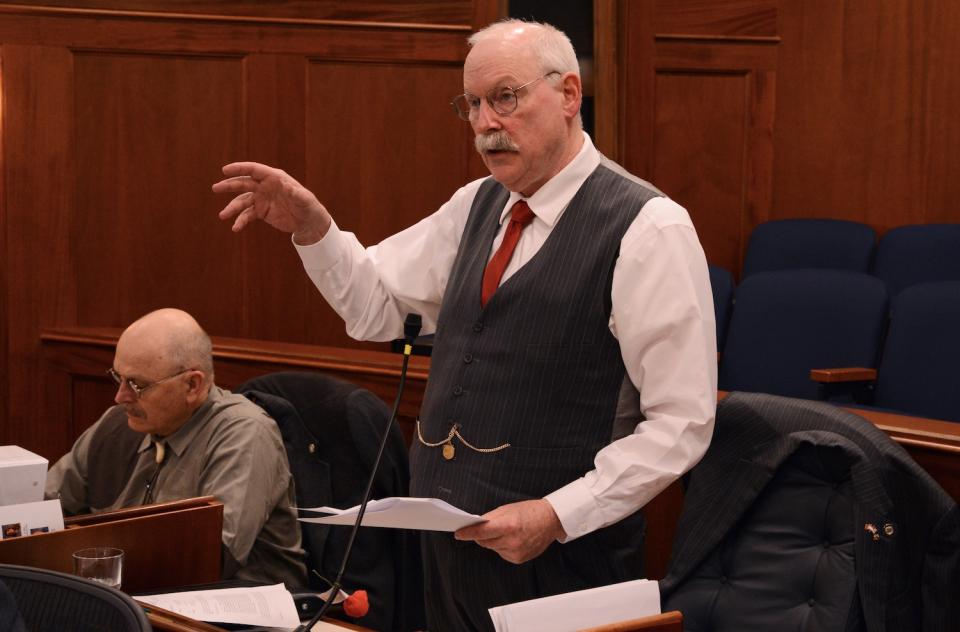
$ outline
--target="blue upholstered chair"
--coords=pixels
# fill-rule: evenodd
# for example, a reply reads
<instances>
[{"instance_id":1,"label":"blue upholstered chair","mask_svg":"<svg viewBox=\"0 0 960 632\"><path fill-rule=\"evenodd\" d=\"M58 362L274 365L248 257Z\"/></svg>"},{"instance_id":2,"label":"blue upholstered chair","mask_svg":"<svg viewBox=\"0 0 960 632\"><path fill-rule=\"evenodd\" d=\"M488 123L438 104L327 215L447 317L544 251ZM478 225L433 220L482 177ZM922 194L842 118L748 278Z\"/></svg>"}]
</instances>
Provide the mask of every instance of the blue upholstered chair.
<instances>
[{"instance_id":1,"label":"blue upholstered chair","mask_svg":"<svg viewBox=\"0 0 960 632\"><path fill-rule=\"evenodd\" d=\"M730 271L720 266L708 265L709 273L714 305L716 328L717 347L718 351L722 351L724 344L731 311L733 304L735 287L733 277Z\"/></svg>"},{"instance_id":2,"label":"blue upholstered chair","mask_svg":"<svg viewBox=\"0 0 960 632\"><path fill-rule=\"evenodd\" d=\"M810 379L810 369L855 366L876 367L887 314L887 294L883 283L869 275L852 272L819 269L764 272L749 276L739 285L719 369L719 389L728 391L737 390L815 399L819 397L818 385Z\"/></svg>"},{"instance_id":3,"label":"blue upholstered chair","mask_svg":"<svg viewBox=\"0 0 960 632\"><path fill-rule=\"evenodd\" d=\"M960 224L929 224L904 226L892 229L883 236L878 245L873 273L887 284L891 298L905 288L918 283L949 280L960 281Z\"/></svg>"},{"instance_id":4,"label":"blue upholstered chair","mask_svg":"<svg viewBox=\"0 0 960 632\"><path fill-rule=\"evenodd\" d=\"M960 422L960 382L958 370L960 357L960 281L944 281L908 286L893 299L890 322L878 371L865 373L868 388L856 390L867 395L860 403L885 410L917 416ZM834 380L844 379L845 374L850 373L850 380L863 378L860 371L836 371ZM814 378L827 379L827 373L816 372ZM835 390L851 382L832 383Z\"/></svg>"},{"instance_id":5,"label":"blue upholstered chair","mask_svg":"<svg viewBox=\"0 0 960 632\"><path fill-rule=\"evenodd\" d=\"M869 271L876 241L875 231L867 225L852 221L828 219L788 219L765 222L759 225L752 231L746 251L741 280L759 272L793 269L816 268L840 269L865 273Z\"/></svg>"},{"instance_id":6,"label":"blue upholstered chair","mask_svg":"<svg viewBox=\"0 0 960 632\"><path fill-rule=\"evenodd\" d=\"M906 288L894 299L890 325L879 368L873 403L879 407L907 412L911 414L960 422L960 281L919 284Z\"/></svg>"}]
</instances>

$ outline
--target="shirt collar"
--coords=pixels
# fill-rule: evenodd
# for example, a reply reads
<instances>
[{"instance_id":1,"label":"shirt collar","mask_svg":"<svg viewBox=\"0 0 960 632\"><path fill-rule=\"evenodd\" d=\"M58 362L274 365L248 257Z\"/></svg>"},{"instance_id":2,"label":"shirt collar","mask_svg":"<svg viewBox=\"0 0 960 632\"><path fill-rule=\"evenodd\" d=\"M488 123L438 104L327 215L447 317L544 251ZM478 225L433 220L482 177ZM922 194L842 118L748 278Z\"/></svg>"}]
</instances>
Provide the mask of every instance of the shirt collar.
<instances>
[{"instance_id":1,"label":"shirt collar","mask_svg":"<svg viewBox=\"0 0 960 632\"><path fill-rule=\"evenodd\" d=\"M511 192L505 207L501 213L500 219L501 225L517 200L525 199L536 217L552 228L570 201L586 180L600 164L600 155L593 145L588 133L582 132L584 140L582 147L574 158L557 174L538 189L536 193L528 198L517 192Z\"/></svg>"}]
</instances>

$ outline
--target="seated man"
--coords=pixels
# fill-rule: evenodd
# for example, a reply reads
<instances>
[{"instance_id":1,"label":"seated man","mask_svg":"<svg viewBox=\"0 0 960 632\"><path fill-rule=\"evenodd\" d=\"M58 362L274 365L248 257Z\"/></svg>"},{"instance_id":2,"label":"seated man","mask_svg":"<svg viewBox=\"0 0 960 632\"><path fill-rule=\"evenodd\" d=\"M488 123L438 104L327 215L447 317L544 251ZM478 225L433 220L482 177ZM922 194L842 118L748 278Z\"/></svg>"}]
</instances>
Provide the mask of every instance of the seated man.
<instances>
[{"instance_id":1,"label":"seated man","mask_svg":"<svg viewBox=\"0 0 960 632\"><path fill-rule=\"evenodd\" d=\"M176 309L160 309L141 318L128 327L118 340L111 376L119 387L112 407L78 438L72 449L50 469L46 483L47 498L60 497L65 513L94 512L207 495L216 496L224 505L222 577L305 586L307 581L299 526L296 519L293 482L279 429L263 410L245 398L215 386L210 340L191 315Z\"/></svg>"}]
</instances>

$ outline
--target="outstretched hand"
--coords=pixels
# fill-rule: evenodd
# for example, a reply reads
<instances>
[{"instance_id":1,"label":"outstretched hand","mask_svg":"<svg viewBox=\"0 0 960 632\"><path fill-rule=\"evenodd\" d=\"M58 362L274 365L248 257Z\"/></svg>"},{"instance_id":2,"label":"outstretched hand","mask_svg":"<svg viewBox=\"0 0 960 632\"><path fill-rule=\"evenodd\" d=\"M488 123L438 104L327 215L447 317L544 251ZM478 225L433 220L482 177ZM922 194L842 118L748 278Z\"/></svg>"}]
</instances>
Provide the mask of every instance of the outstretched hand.
<instances>
[{"instance_id":1,"label":"outstretched hand","mask_svg":"<svg viewBox=\"0 0 960 632\"><path fill-rule=\"evenodd\" d=\"M519 564L538 557L554 540L566 537L561 523L553 508L548 501L540 499L519 502L501 506L484 515L487 522L462 528L455 532L455 538L459 540L473 540L479 545L497 552L504 559L513 563Z\"/></svg>"},{"instance_id":2,"label":"outstretched hand","mask_svg":"<svg viewBox=\"0 0 960 632\"><path fill-rule=\"evenodd\" d=\"M330 214L312 193L284 171L254 162L236 162L224 166L222 170L226 178L214 184L212 188L215 193L239 193L217 215L224 220L234 219L232 230L238 232L255 220L262 220L281 231L293 234L295 241L303 246L320 240L326 233L332 221Z\"/></svg>"}]
</instances>

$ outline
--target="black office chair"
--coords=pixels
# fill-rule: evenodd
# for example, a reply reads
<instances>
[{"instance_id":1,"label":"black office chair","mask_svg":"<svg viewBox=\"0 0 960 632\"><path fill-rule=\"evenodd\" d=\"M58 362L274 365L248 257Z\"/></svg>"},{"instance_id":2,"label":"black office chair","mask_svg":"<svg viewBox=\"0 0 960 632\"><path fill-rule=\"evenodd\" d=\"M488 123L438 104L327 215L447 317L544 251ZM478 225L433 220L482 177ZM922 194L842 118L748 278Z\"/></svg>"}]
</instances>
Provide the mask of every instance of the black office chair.
<instances>
[{"instance_id":1,"label":"black office chair","mask_svg":"<svg viewBox=\"0 0 960 632\"><path fill-rule=\"evenodd\" d=\"M320 506L347 508L360 503L391 410L377 396L358 386L320 373L282 372L262 376L248 381L236 389L266 410L278 423L295 483L297 506L306 508ZM415 630L425 628L419 538L416 532L394 529L360 528L342 584L346 590L367 589L370 606L369 613L354 622L375 630ZM323 591L329 587L317 574L332 582L340 568L350 531L349 527L301 523L301 531L312 587ZM409 469L406 444L395 421L373 486L372 499L409 494Z\"/></svg>"},{"instance_id":2,"label":"black office chair","mask_svg":"<svg viewBox=\"0 0 960 632\"><path fill-rule=\"evenodd\" d=\"M0 580L10 589L27 630L34 632L148 632L152 629L143 610L134 600L124 593L99 583L71 575L49 570L0 563Z\"/></svg>"},{"instance_id":3,"label":"black office chair","mask_svg":"<svg viewBox=\"0 0 960 632\"><path fill-rule=\"evenodd\" d=\"M865 273L869 271L875 247L875 231L865 224L845 220L804 218L768 221L755 227L751 235L746 249L741 281L758 272L810 268L836 269Z\"/></svg>"},{"instance_id":4,"label":"black office chair","mask_svg":"<svg viewBox=\"0 0 960 632\"><path fill-rule=\"evenodd\" d=\"M786 632L855 631L890 632L960 630L960 510L954 500L888 436L866 420L826 403L759 394L732 393L718 405L714 436L704 459L692 470L668 570L660 585L663 611L681 610L687 631L779 630Z\"/></svg>"}]
</instances>

